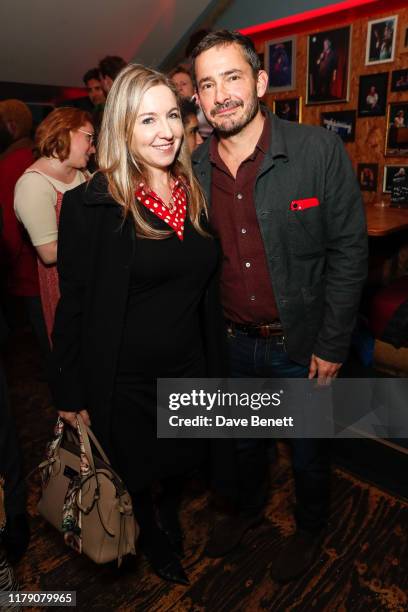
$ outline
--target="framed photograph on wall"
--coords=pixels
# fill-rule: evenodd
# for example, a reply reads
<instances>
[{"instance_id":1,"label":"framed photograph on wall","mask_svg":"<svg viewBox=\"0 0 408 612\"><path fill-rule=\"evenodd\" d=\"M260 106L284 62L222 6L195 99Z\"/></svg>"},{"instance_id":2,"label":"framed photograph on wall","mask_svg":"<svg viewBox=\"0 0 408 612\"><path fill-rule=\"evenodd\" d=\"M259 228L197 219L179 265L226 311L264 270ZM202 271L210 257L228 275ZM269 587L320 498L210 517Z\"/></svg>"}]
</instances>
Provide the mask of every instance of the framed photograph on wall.
<instances>
[{"instance_id":1,"label":"framed photograph on wall","mask_svg":"<svg viewBox=\"0 0 408 612\"><path fill-rule=\"evenodd\" d=\"M313 34L308 36L308 59L306 104L320 104L344 102L348 100L349 94L350 43L351 39L351 25L343 28Z\"/></svg>"},{"instance_id":2,"label":"framed photograph on wall","mask_svg":"<svg viewBox=\"0 0 408 612\"><path fill-rule=\"evenodd\" d=\"M357 167L357 176L361 191L377 191L378 177L378 164L366 163L359 163Z\"/></svg>"},{"instance_id":3,"label":"framed photograph on wall","mask_svg":"<svg viewBox=\"0 0 408 612\"><path fill-rule=\"evenodd\" d=\"M391 78L391 92L408 91L408 69L404 69L400 70L394 71L393 70Z\"/></svg>"},{"instance_id":4,"label":"framed photograph on wall","mask_svg":"<svg viewBox=\"0 0 408 612\"><path fill-rule=\"evenodd\" d=\"M296 62L296 37L290 37L273 40L265 43L264 59L265 69L267 71L269 80L268 85L268 92L273 92L293 90L295 88Z\"/></svg>"},{"instance_id":5,"label":"framed photograph on wall","mask_svg":"<svg viewBox=\"0 0 408 612\"><path fill-rule=\"evenodd\" d=\"M396 178L396 182L408 176L408 165L384 165L383 188L383 193L392 193L393 183Z\"/></svg>"},{"instance_id":6,"label":"framed photograph on wall","mask_svg":"<svg viewBox=\"0 0 408 612\"><path fill-rule=\"evenodd\" d=\"M321 113L321 125L327 129L336 133L341 137L344 142L351 142L355 140L356 111L336 111L334 112L327 112Z\"/></svg>"},{"instance_id":7,"label":"framed photograph on wall","mask_svg":"<svg viewBox=\"0 0 408 612\"><path fill-rule=\"evenodd\" d=\"M387 116L387 129L385 155L388 156L408 156L408 102L397 102L389 104Z\"/></svg>"},{"instance_id":8,"label":"framed photograph on wall","mask_svg":"<svg viewBox=\"0 0 408 612\"><path fill-rule=\"evenodd\" d=\"M366 65L370 65L375 64L389 62L394 60L398 18L397 14L389 17L386 17L368 22L367 38L366 45Z\"/></svg>"},{"instance_id":9,"label":"framed photograph on wall","mask_svg":"<svg viewBox=\"0 0 408 612\"><path fill-rule=\"evenodd\" d=\"M372 116L384 116L386 113L386 106L388 79L388 73L380 73L374 74L360 76L359 90L358 117Z\"/></svg>"},{"instance_id":10,"label":"framed photograph on wall","mask_svg":"<svg viewBox=\"0 0 408 612\"><path fill-rule=\"evenodd\" d=\"M302 122L302 97L293 98L281 100L273 100L273 112L280 118L286 120L295 122L300 123Z\"/></svg>"},{"instance_id":11,"label":"framed photograph on wall","mask_svg":"<svg viewBox=\"0 0 408 612\"><path fill-rule=\"evenodd\" d=\"M408 28L405 28L405 31L402 40L402 52L408 52Z\"/></svg>"}]
</instances>

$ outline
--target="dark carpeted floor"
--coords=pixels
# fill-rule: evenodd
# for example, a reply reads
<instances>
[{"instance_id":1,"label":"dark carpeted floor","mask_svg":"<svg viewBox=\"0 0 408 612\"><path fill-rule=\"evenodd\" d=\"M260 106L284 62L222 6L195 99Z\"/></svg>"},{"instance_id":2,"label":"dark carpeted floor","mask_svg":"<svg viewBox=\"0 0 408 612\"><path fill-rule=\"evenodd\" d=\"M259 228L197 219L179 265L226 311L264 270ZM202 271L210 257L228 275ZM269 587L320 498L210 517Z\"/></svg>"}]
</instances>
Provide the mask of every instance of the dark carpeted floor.
<instances>
[{"instance_id":1,"label":"dark carpeted floor","mask_svg":"<svg viewBox=\"0 0 408 612\"><path fill-rule=\"evenodd\" d=\"M294 528L291 512L293 492L289 461L283 452L277 465L272 468L273 487L264 523L246 536L238 550L223 560L211 560L202 555L209 523L208 497L204 489L191 485L185 495L182 512L182 520L187 536L187 553L185 567L191 580L191 587L170 586L159 579L150 571L142 557L127 559L121 571L111 566L97 566L66 548L61 537L37 515L36 506L39 494L39 479L37 475L30 479L29 496L29 509L33 534L28 552L16 570L23 590L75 590L77 594L77 609L197 612L269 611L278 612L296 611L359 612L384 611L402 612L408 610L408 502L357 478L340 468L333 468L333 494L330 524L321 554L308 573L299 580L282 587L269 579L268 568L278 548ZM42 460L44 446L51 433L55 417L46 383L37 381L40 371L37 352L28 330L21 330L14 338L6 360L11 402L15 413L27 472Z\"/></svg>"}]
</instances>

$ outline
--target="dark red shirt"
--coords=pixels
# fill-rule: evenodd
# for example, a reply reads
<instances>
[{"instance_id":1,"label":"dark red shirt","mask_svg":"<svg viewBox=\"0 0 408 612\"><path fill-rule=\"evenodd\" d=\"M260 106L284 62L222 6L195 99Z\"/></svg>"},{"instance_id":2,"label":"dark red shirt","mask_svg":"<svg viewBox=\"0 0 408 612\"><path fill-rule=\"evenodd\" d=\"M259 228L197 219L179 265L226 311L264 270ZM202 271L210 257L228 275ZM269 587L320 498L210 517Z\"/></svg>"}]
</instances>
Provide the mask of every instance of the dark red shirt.
<instances>
[{"instance_id":1,"label":"dark red shirt","mask_svg":"<svg viewBox=\"0 0 408 612\"><path fill-rule=\"evenodd\" d=\"M210 149L210 160L212 164L212 178L210 220L213 229L220 239L223 252L223 262L221 278L221 296L225 317L238 323L255 323L270 322L279 318L267 264L265 251L256 213L254 196L256 179L259 170L270 143L270 121L266 116L262 133L253 153L239 166L235 180L218 153L218 138L213 134Z\"/></svg>"},{"instance_id":2,"label":"dark red shirt","mask_svg":"<svg viewBox=\"0 0 408 612\"><path fill-rule=\"evenodd\" d=\"M39 296L39 290L38 269L36 252L30 240L23 227L19 222L14 211L14 190L16 182L24 172L34 161L32 147L28 139L21 140L21 147L18 142L10 147L10 151L3 154L0 160L0 204L3 220L3 230L0 240L0 267L5 267L5 271L8 292L12 295L23 296Z\"/></svg>"}]
</instances>

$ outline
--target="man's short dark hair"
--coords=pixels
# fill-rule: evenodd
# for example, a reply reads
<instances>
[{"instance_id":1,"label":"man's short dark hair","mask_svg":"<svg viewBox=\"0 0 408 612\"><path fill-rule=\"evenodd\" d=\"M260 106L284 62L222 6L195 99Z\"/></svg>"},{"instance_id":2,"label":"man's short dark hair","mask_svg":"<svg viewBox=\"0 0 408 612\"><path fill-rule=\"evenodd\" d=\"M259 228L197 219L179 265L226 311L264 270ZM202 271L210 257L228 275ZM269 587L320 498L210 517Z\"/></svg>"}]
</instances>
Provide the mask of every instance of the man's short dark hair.
<instances>
[{"instance_id":1,"label":"man's short dark hair","mask_svg":"<svg viewBox=\"0 0 408 612\"><path fill-rule=\"evenodd\" d=\"M104 77L109 76L113 81L119 73L127 64L124 59L118 56L107 56L100 60L98 67L100 74Z\"/></svg>"},{"instance_id":2,"label":"man's short dark hair","mask_svg":"<svg viewBox=\"0 0 408 612\"><path fill-rule=\"evenodd\" d=\"M196 81L195 70L195 61L198 56L204 52L214 47L218 46L234 44L235 43L241 47L245 57L252 69L255 76L256 76L261 68L260 60L253 43L251 39L235 31L231 31L224 29L208 33L197 45L192 52L191 56L193 61L192 65L194 82Z\"/></svg>"},{"instance_id":3,"label":"man's short dark hair","mask_svg":"<svg viewBox=\"0 0 408 612\"><path fill-rule=\"evenodd\" d=\"M100 81L100 73L98 69L99 68L93 68L89 70L88 70L83 77L83 81L86 87L89 81L93 79L96 80Z\"/></svg>"},{"instance_id":4,"label":"man's short dark hair","mask_svg":"<svg viewBox=\"0 0 408 612\"><path fill-rule=\"evenodd\" d=\"M195 102L189 98L182 98L180 101L180 111L183 124L185 124L188 117L192 115L197 117L198 108Z\"/></svg>"}]
</instances>

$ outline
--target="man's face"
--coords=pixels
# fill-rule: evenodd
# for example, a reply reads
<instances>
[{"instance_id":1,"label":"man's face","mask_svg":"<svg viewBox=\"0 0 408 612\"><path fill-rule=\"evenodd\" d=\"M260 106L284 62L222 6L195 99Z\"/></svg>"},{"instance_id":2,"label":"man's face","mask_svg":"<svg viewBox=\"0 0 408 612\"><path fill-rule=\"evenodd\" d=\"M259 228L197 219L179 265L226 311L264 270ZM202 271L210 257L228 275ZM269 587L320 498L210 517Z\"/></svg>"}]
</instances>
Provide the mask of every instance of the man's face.
<instances>
[{"instance_id":1,"label":"man's face","mask_svg":"<svg viewBox=\"0 0 408 612\"><path fill-rule=\"evenodd\" d=\"M93 105L97 106L96 105L104 103L106 98L100 81L96 79L89 79L86 84L87 88L88 95Z\"/></svg>"},{"instance_id":2,"label":"man's face","mask_svg":"<svg viewBox=\"0 0 408 612\"><path fill-rule=\"evenodd\" d=\"M175 86L178 92L181 97L190 98L194 95L194 88L192 80L189 74L182 72L174 74L171 78L171 80Z\"/></svg>"},{"instance_id":3,"label":"man's face","mask_svg":"<svg viewBox=\"0 0 408 612\"><path fill-rule=\"evenodd\" d=\"M266 90L267 82L267 73L262 70L255 76L239 45L234 43L227 45L220 45L203 52L195 59L195 68L199 100L202 109L208 121L217 131L221 136L228 137L237 134L251 122L259 111L259 98L263 96Z\"/></svg>"},{"instance_id":4,"label":"man's face","mask_svg":"<svg viewBox=\"0 0 408 612\"><path fill-rule=\"evenodd\" d=\"M199 132L199 124L196 115L188 115L184 122L184 130L186 142L188 147L191 154L199 145L203 143L203 140Z\"/></svg>"}]
</instances>

